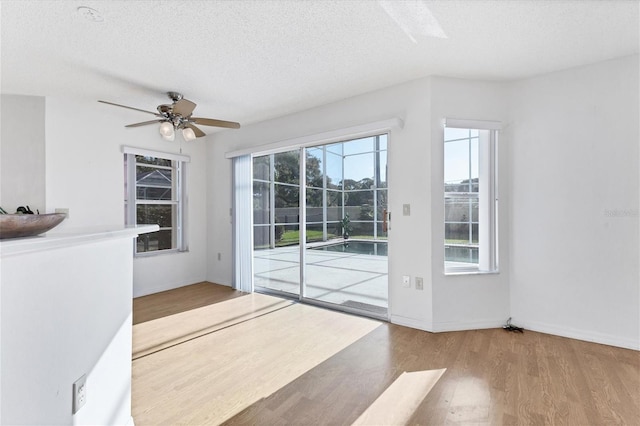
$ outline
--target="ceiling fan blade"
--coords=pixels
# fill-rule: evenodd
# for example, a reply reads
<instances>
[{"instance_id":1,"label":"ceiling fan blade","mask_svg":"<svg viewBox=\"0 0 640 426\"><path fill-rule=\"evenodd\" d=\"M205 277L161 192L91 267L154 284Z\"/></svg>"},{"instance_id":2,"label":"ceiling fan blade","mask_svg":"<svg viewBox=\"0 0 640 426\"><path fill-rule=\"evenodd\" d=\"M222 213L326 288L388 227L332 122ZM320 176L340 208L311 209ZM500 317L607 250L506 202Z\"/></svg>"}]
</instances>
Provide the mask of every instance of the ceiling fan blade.
<instances>
[{"instance_id":1,"label":"ceiling fan blade","mask_svg":"<svg viewBox=\"0 0 640 426\"><path fill-rule=\"evenodd\" d=\"M229 128L233 128L235 129L240 128L240 124L236 122L233 122L221 120L206 118L194 118L190 118L191 121L201 125L210 126Z\"/></svg>"},{"instance_id":2,"label":"ceiling fan blade","mask_svg":"<svg viewBox=\"0 0 640 426\"><path fill-rule=\"evenodd\" d=\"M191 115L196 106L196 104L188 100L184 99L180 99L174 103L172 110L173 114L179 115L183 117L187 117Z\"/></svg>"},{"instance_id":3,"label":"ceiling fan blade","mask_svg":"<svg viewBox=\"0 0 640 426\"><path fill-rule=\"evenodd\" d=\"M184 126L189 128L193 130L197 138L198 137L202 137L207 135L201 130L192 124L190 123L184 123Z\"/></svg>"},{"instance_id":4,"label":"ceiling fan blade","mask_svg":"<svg viewBox=\"0 0 640 426\"><path fill-rule=\"evenodd\" d=\"M101 100L98 100L98 102L107 104L120 107L138 111L143 112L157 116L162 116L154 112L148 111L133 107L131 107L110 102Z\"/></svg>"},{"instance_id":5,"label":"ceiling fan blade","mask_svg":"<svg viewBox=\"0 0 640 426\"><path fill-rule=\"evenodd\" d=\"M159 123L164 121L166 120L150 120L152 121L148 121L137 123L126 125L124 126L127 127L138 127L153 124Z\"/></svg>"}]
</instances>

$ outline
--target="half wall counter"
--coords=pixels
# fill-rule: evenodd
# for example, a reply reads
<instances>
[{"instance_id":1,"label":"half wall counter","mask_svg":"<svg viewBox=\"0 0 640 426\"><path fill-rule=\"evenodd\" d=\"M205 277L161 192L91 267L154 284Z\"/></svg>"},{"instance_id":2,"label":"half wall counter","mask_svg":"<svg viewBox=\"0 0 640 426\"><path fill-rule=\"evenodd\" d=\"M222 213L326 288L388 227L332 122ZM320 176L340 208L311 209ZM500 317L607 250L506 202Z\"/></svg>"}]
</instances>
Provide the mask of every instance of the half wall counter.
<instances>
[{"instance_id":1,"label":"half wall counter","mask_svg":"<svg viewBox=\"0 0 640 426\"><path fill-rule=\"evenodd\" d=\"M48 233L41 236L0 241L0 424L132 424L131 411L131 349L132 327L133 239L140 234L157 231L157 224L106 230L97 229ZM74 413L72 401L73 383L86 376L86 403Z\"/></svg>"}]
</instances>

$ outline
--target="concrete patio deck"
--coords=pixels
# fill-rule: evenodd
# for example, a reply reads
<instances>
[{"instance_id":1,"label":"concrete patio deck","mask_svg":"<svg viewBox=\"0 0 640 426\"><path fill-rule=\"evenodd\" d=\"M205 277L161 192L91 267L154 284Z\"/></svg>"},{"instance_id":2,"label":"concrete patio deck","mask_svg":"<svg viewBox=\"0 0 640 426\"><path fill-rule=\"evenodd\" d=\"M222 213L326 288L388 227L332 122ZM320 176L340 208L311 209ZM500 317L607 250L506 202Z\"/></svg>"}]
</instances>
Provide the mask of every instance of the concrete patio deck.
<instances>
[{"instance_id":1,"label":"concrete patio deck","mask_svg":"<svg viewBox=\"0 0 640 426\"><path fill-rule=\"evenodd\" d=\"M387 256L335 252L306 249L306 297L347 307L356 308L386 315L388 304L388 267ZM254 283L256 287L281 291L297 295L299 291L300 265L299 246L254 250Z\"/></svg>"}]
</instances>

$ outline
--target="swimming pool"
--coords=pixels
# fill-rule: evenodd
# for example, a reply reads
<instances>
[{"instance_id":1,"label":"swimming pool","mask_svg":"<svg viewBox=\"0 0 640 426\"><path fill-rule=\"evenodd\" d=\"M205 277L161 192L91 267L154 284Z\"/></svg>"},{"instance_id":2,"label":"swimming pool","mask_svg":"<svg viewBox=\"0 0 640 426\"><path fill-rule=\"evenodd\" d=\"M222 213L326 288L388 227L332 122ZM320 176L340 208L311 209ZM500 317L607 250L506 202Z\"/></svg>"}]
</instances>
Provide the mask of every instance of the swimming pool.
<instances>
[{"instance_id":1,"label":"swimming pool","mask_svg":"<svg viewBox=\"0 0 640 426\"><path fill-rule=\"evenodd\" d=\"M310 248L313 250L317 250L346 253L357 254L361 254L383 256L387 256L388 252L387 247L387 242L379 241L345 241L344 243L340 243L321 246Z\"/></svg>"}]
</instances>

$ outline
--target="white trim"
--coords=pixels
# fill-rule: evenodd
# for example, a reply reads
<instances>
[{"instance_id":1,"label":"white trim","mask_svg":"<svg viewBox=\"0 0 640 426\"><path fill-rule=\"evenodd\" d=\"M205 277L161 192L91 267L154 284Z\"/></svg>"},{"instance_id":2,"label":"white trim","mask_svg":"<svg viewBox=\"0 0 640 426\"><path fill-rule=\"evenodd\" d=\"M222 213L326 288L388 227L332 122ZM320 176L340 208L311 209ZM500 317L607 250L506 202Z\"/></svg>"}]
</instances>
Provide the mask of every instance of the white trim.
<instances>
[{"instance_id":1,"label":"white trim","mask_svg":"<svg viewBox=\"0 0 640 426\"><path fill-rule=\"evenodd\" d=\"M479 209L478 214L479 235L478 258L478 263L463 267L449 265L445 259L444 270L445 275L484 272L496 272L498 268L498 243L497 234L498 228L497 219L498 211L497 176L498 171L497 154L497 129L490 127L499 127L499 122L472 120L445 119L445 128L478 129L478 178L481 183L478 193L467 193L444 192L445 206L447 199L466 199L471 200L477 196ZM467 138L455 139L462 141L471 141L471 133ZM471 151L469 157L469 175L471 178ZM443 225L456 222L447 222L446 217ZM471 213L468 222L472 223ZM448 245L445 239L445 250ZM445 144L450 141L444 140Z\"/></svg>"},{"instance_id":2,"label":"white trim","mask_svg":"<svg viewBox=\"0 0 640 426\"><path fill-rule=\"evenodd\" d=\"M2 258L15 255L69 247L84 244L91 244L100 241L118 238L134 238L141 234L146 233L154 232L159 229L158 225L137 225L139 226L126 227L111 229L92 228L68 229L64 231L51 231L43 235L25 238L5 239L0 242L0 254Z\"/></svg>"},{"instance_id":3,"label":"white trim","mask_svg":"<svg viewBox=\"0 0 640 426\"><path fill-rule=\"evenodd\" d=\"M178 228L178 232L177 236L180 247L179 248L180 252L185 252L189 251L189 242L187 229L189 225L188 216L188 207L187 174L187 162L178 162L176 165L176 173L178 180L178 184L176 188L177 196L179 202L177 205L178 216L176 225Z\"/></svg>"},{"instance_id":4,"label":"white trim","mask_svg":"<svg viewBox=\"0 0 640 426\"><path fill-rule=\"evenodd\" d=\"M433 332L431 324L427 322L411 318L404 317L396 315L390 315L390 322L394 324L425 331L429 332Z\"/></svg>"},{"instance_id":5,"label":"white trim","mask_svg":"<svg viewBox=\"0 0 640 426\"><path fill-rule=\"evenodd\" d=\"M505 321L499 320L486 320L457 322L442 322L429 324L415 319L392 315L389 321L394 324L422 330L434 333L443 332L473 330L480 329L501 328Z\"/></svg>"},{"instance_id":6,"label":"white trim","mask_svg":"<svg viewBox=\"0 0 640 426\"><path fill-rule=\"evenodd\" d=\"M467 269L447 268L444 272L445 277L446 276L472 275L496 275L500 274L500 270L487 271L483 271L476 269L478 268L472 269Z\"/></svg>"},{"instance_id":7,"label":"white trim","mask_svg":"<svg viewBox=\"0 0 640 426\"><path fill-rule=\"evenodd\" d=\"M179 288L191 285L195 283L170 282L162 280L158 280L156 285L142 289L136 289L135 285L132 294L133 298L145 296ZM144 262L144 258L135 258L134 261L134 269L135 267L135 262L140 261Z\"/></svg>"},{"instance_id":8,"label":"white trim","mask_svg":"<svg viewBox=\"0 0 640 426\"><path fill-rule=\"evenodd\" d=\"M474 120L462 119L444 118L444 126L451 128L473 129L488 130L502 130L502 123L497 121Z\"/></svg>"},{"instance_id":9,"label":"white trim","mask_svg":"<svg viewBox=\"0 0 640 426\"><path fill-rule=\"evenodd\" d=\"M479 211L478 221L481 225L479 228L479 240L480 244L479 257L479 269L485 271L493 271L497 269L497 254L498 250L497 243L497 220L498 208L497 185L497 166L498 166L496 153L497 137L497 131L479 131L479 180L480 184L478 201L480 206Z\"/></svg>"},{"instance_id":10,"label":"white trim","mask_svg":"<svg viewBox=\"0 0 640 426\"><path fill-rule=\"evenodd\" d=\"M125 171L126 175L125 180L125 224L136 224L136 207L135 207L137 199L136 170L136 163L134 154L125 153L125 165L126 169ZM134 243L134 254L135 252L135 241Z\"/></svg>"},{"instance_id":11,"label":"white trim","mask_svg":"<svg viewBox=\"0 0 640 426\"><path fill-rule=\"evenodd\" d=\"M442 332L459 331L474 330L485 329L500 328L505 324L504 320L498 319L494 320L484 319L486 320L468 321L462 321L464 322L455 321L439 322L433 324L433 332Z\"/></svg>"},{"instance_id":12,"label":"white trim","mask_svg":"<svg viewBox=\"0 0 640 426\"><path fill-rule=\"evenodd\" d=\"M138 199L137 201L136 199L136 204L141 205L178 205L180 201L176 200L162 200L142 199Z\"/></svg>"},{"instance_id":13,"label":"white trim","mask_svg":"<svg viewBox=\"0 0 640 426\"><path fill-rule=\"evenodd\" d=\"M176 248L171 249L166 249L149 251L145 252L135 253L134 258L140 258L160 256L170 254L185 253L189 250L180 250ZM158 230L166 230L166 228L161 228Z\"/></svg>"},{"instance_id":14,"label":"white trim","mask_svg":"<svg viewBox=\"0 0 640 426\"><path fill-rule=\"evenodd\" d=\"M564 327L541 322L520 320L514 317L513 323L524 328L525 332L532 331L568 338L640 351L640 340L618 336L613 336L609 334ZM456 322L444 322L434 323L432 327L427 322L395 315L390 315L390 323L435 333L442 332L497 328L502 328L504 321L498 320L487 320Z\"/></svg>"},{"instance_id":15,"label":"white trim","mask_svg":"<svg viewBox=\"0 0 640 426\"><path fill-rule=\"evenodd\" d=\"M299 149L299 206L298 210L299 214L299 293L299 299L302 299L306 297L306 241L307 214L306 201L307 190L306 181L306 149L303 147Z\"/></svg>"},{"instance_id":16,"label":"white trim","mask_svg":"<svg viewBox=\"0 0 640 426\"><path fill-rule=\"evenodd\" d=\"M160 151L144 149L123 145L122 148L122 152L125 154L129 154L140 155L150 157L156 157L176 161L190 163L190 156L180 154L172 153L168 153Z\"/></svg>"},{"instance_id":17,"label":"white trim","mask_svg":"<svg viewBox=\"0 0 640 426\"><path fill-rule=\"evenodd\" d=\"M306 147L360 138L387 132L395 128L402 128L404 124L400 118L395 117L388 119L334 130L311 135L293 138L279 141L257 146L229 152L225 153L225 158L229 159L240 156L249 154L258 155L264 155Z\"/></svg>"},{"instance_id":18,"label":"white trim","mask_svg":"<svg viewBox=\"0 0 640 426\"><path fill-rule=\"evenodd\" d=\"M250 155L233 158L232 171L233 190L232 227L233 273L233 288L251 294L254 290L254 270L253 249L254 245L253 232L253 201L252 192L253 162Z\"/></svg>"},{"instance_id":19,"label":"white trim","mask_svg":"<svg viewBox=\"0 0 640 426\"><path fill-rule=\"evenodd\" d=\"M618 336L587 330L582 330L569 327L559 326L542 322L522 320L514 317L513 323L525 329L525 334L527 330L569 338L590 342L640 351L640 339L636 339Z\"/></svg>"},{"instance_id":20,"label":"white trim","mask_svg":"<svg viewBox=\"0 0 640 426\"><path fill-rule=\"evenodd\" d=\"M186 165L190 160L189 156L142 149L123 145L122 149L125 159L125 223L131 225L137 223L137 205L154 205L175 206L175 217L172 213L172 226L160 228L160 230L172 229L172 248L159 250L138 252L136 243L134 240L134 257L142 257L188 251L188 247L185 229L187 225L185 212L187 201L186 182ZM151 164L147 166L171 171L170 186L148 186L159 188L172 188L172 200L156 200L138 199L137 192L137 167L146 167L148 164L136 162L135 155L164 159L172 161L172 167L158 166Z\"/></svg>"}]
</instances>

